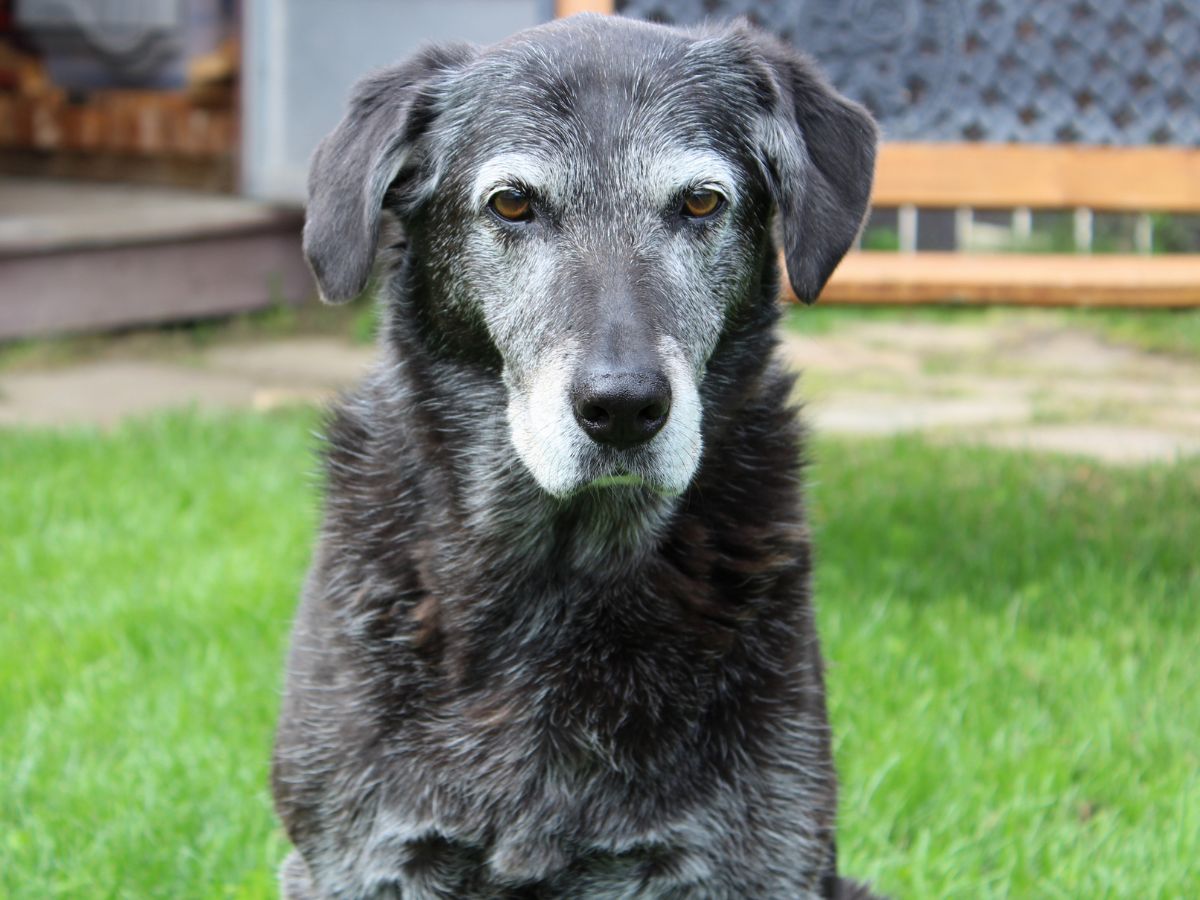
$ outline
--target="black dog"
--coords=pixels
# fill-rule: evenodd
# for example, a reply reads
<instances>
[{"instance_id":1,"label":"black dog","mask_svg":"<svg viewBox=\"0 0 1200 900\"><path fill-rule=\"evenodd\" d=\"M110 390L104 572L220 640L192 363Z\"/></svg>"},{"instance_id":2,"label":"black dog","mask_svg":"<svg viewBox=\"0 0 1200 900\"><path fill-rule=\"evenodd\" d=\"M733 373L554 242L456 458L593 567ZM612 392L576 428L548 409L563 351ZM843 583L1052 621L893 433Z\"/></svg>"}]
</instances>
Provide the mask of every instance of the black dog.
<instances>
[{"instance_id":1,"label":"black dog","mask_svg":"<svg viewBox=\"0 0 1200 900\"><path fill-rule=\"evenodd\" d=\"M790 279L797 295L812 301L857 234L868 202L877 132L865 111L837 95L803 57L746 26L692 33L612 18L582 17L538 27L490 48L436 47L357 86L348 115L315 154L304 246L326 300L353 298L369 280L384 219L398 220L406 238L381 266L380 300L387 312L380 360L367 381L337 408L328 431L328 495L319 544L297 619L272 774L277 807L296 849L283 868L289 898L787 898L869 896L836 875L836 789L820 656L809 596L810 549L798 475L801 433L789 402L792 380L772 357L779 285L771 220L778 209Z\"/></svg>"}]
</instances>

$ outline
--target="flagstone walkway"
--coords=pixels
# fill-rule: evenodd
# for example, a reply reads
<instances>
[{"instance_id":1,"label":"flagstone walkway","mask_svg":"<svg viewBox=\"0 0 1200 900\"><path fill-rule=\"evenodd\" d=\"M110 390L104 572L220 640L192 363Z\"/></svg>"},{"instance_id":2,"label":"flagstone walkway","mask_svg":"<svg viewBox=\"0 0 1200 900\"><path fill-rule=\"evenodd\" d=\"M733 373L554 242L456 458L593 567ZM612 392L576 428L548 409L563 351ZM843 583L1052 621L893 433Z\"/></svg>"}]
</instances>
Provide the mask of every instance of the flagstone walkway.
<instances>
[{"instance_id":1,"label":"flagstone walkway","mask_svg":"<svg viewBox=\"0 0 1200 900\"><path fill-rule=\"evenodd\" d=\"M1200 453L1200 360L1149 353L1050 321L1021 320L958 324L879 322L850 323L823 335L784 334L783 353L803 374L800 393L814 428L822 433L869 436L918 431L936 438L1081 455L1116 464L1163 460ZM106 356L78 364L0 370L0 426L112 425L122 419L172 407L273 409L284 404L322 402L353 381L371 361L372 348L335 337L290 337L221 343L177 361L154 355Z\"/></svg>"}]
</instances>

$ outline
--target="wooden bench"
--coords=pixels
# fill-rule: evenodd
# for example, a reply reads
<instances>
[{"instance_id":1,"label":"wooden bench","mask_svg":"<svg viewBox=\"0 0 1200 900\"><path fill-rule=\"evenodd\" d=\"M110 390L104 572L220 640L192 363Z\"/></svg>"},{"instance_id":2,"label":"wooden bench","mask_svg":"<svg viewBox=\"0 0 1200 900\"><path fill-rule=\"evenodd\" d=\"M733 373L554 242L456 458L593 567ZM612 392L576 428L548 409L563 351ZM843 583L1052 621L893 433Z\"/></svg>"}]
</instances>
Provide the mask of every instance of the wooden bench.
<instances>
[{"instance_id":1,"label":"wooden bench","mask_svg":"<svg viewBox=\"0 0 1200 900\"><path fill-rule=\"evenodd\" d=\"M1188 147L1101 147L998 144L894 144L881 147L872 202L876 208L899 208L901 252L854 251L845 258L822 294L823 302L856 304L977 303L1151 307L1200 306L1200 254L1150 255L1148 219L1142 218L1138 241L1141 252L1132 254L1046 253L915 252L916 208L956 209L968 229L972 209L1075 210L1077 243L1089 244L1091 211L1200 213L1200 151Z\"/></svg>"},{"instance_id":2,"label":"wooden bench","mask_svg":"<svg viewBox=\"0 0 1200 900\"><path fill-rule=\"evenodd\" d=\"M1150 219L1143 215L1138 230L1138 254L1048 253L916 252L917 209L956 209L961 239L970 228L973 209L1013 209L1028 229L1033 210L1074 210L1076 244L1089 248L1092 211L1138 213L1200 213L1200 151L1194 148L965 143L888 143L881 148L872 203L876 208L898 208L901 252L854 251L846 257L823 292L822 302L856 304L980 303L1154 307L1200 306L1200 254L1150 255ZM613 13L615 0L555 0L559 16L583 12Z\"/></svg>"}]
</instances>

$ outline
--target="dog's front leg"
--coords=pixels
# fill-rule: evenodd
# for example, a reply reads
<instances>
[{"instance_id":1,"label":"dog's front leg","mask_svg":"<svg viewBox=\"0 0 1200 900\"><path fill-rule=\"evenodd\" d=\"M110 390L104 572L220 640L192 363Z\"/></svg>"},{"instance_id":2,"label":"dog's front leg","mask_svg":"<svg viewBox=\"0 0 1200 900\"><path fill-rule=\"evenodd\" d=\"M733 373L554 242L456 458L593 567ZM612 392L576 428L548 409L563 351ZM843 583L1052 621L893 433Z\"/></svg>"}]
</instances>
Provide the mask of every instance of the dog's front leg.
<instances>
[{"instance_id":1,"label":"dog's front leg","mask_svg":"<svg viewBox=\"0 0 1200 900\"><path fill-rule=\"evenodd\" d=\"M298 851L293 850L285 860L280 871L281 900L446 900L457 895L451 892L437 892L409 891L394 882L369 886L359 883L339 882L336 878L333 885L325 889L318 887L309 867Z\"/></svg>"},{"instance_id":2,"label":"dog's front leg","mask_svg":"<svg viewBox=\"0 0 1200 900\"><path fill-rule=\"evenodd\" d=\"M307 866L303 859L297 851L293 850L285 860L281 867L279 874L282 900L322 900L312 883L312 879Z\"/></svg>"}]
</instances>

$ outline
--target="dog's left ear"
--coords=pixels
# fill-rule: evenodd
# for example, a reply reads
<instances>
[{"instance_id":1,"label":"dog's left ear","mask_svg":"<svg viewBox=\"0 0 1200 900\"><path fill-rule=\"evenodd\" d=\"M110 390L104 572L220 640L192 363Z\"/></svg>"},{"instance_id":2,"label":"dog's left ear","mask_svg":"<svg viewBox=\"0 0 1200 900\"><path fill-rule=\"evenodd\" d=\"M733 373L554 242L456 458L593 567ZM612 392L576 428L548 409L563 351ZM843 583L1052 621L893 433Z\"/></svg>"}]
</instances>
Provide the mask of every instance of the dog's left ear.
<instances>
[{"instance_id":1,"label":"dog's left ear","mask_svg":"<svg viewBox=\"0 0 1200 900\"><path fill-rule=\"evenodd\" d=\"M310 166L303 249L325 302L340 303L357 297L366 286L374 263L383 198L396 179L418 180L422 166L418 144L436 114L438 78L466 63L475 53L469 45L430 46L405 63L364 78L355 86L345 118L318 146Z\"/></svg>"},{"instance_id":2,"label":"dog's left ear","mask_svg":"<svg viewBox=\"0 0 1200 900\"><path fill-rule=\"evenodd\" d=\"M785 258L790 282L797 297L806 303L814 302L839 262L852 245L866 216L873 179L878 130L870 114L860 105L840 95L809 60L781 42L756 30L742 29L743 36L749 37L769 71L772 87L762 149L765 168L781 215Z\"/></svg>"}]
</instances>

